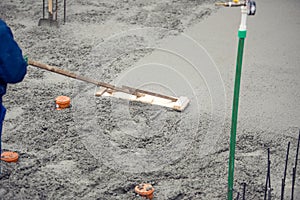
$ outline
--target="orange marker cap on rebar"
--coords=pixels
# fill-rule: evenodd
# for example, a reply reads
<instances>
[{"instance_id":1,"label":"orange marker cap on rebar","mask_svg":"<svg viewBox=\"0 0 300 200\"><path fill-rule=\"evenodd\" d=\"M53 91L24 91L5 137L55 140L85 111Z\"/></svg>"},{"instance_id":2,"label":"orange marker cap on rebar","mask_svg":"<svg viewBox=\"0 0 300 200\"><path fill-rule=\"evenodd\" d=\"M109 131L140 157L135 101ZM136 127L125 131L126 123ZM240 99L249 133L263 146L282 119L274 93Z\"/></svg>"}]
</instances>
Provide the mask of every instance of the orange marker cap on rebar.
<instances>
[{"instance_id":1,"label":"orange marker cap on rebar","mask_svg":"<svg viewBox=\"0 0 300 200\"><path fill-rule=\"evenodd\" d=\"M70 97L64 96L59 96L55 99L56 103L56 109L59 110L60 110L70 107L70 101L71 103Z\"/></svg>"},{"instance_id":2,"label":"orange marker cap on rebar","mask_svg":"<svg viewBox=\"0 0 300 200\"><path fill-rule=\"evenodd\" d=\"M153 186L150 184L140 184L135 187L135 192L140 195L146 197L148 199L152 200L153 196L154 190Z\"/></svg>"},{"instance_id":3,"label":"orange marker cap on rebar","mask_svg":"<svg viewBox=\"0 0 300 200\"><path fill-rule=\"evenodd\" d=\"M5 162L17 162L19 157L18 153L14 152L3 152L1 155L1 160Z\"/></svg>"}]
</instances>

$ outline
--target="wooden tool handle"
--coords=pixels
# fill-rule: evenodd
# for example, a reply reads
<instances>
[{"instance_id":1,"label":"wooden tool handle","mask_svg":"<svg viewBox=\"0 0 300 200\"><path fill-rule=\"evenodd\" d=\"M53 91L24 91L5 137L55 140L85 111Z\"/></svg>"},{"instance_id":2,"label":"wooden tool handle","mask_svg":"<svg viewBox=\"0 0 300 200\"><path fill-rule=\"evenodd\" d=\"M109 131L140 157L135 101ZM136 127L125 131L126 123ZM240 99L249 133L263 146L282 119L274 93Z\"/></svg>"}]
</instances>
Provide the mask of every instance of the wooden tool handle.
<instances>
[{"instance_id":1,"label":"wooden tool handle","mask_svg":"<svg viewBox=\"0 0 300 200\"><path fill-rule=\"evenodd\" d=\"M160 94L148 91L133 88L126 86L119 87L106 83L95 80L90 78L75 74L75 73L64 70L54 66L52 66L34 61L30 59L29 58L28 63L29 65L33 66L49 71L66 76L75 79L79 80L96 85L110 89L114 91L117 91L129 94L138 96L142 96L142 94L146 94L162 98L171 100L172 101L176 101L179 99L177 98Z\"/></svg>"},{"instance_id":2,"label":"wooden tool handle","mask_svg":"<svg viewBox=\"0 0 300 200\"><path fill-rule=\"evenodd\" d=\"M49 13L53 14L53 4L52 0L48 0L48 9Z\"/></svg>"},{"instance_id":3,"label":"wooden tool handle","mask_svg":"<svg viewBox=\"0 0 300 200\"><path fill-rule=\"evenodd\" d=\"M86 82L91 83L95 85L104 87L112 89L116 90L115 89L117 88L113 85L97 81L90 78L85 77L80 75L75 74L75 73L64 70L54 66L52 66L29 59L28 62L29 65L43 69L49 71L66 76L72 78Z\"/></svg>"}]
</instances>

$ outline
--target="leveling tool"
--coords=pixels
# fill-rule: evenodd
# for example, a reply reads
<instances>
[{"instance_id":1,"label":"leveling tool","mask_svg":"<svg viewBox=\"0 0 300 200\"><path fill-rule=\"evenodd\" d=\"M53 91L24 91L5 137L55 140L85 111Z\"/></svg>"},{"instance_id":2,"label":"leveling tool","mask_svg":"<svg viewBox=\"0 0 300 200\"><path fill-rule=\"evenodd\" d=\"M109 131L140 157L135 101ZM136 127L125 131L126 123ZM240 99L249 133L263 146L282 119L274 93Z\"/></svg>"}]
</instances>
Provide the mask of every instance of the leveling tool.
<instances>
[{"instance_id":1,"label":"leveling tool","mask_svg":"<svg viewBox=\"0 0 300 200\"><path fill-rule=\"evenodd\" d=\"M244 45L244 39L245 41L247 31L246 26L247 15L255 15L256 11L256 5L255 1L251 0L242 1L234 0L233 2L219 3L215 4L219 6L232 7L241 7L241 23L238 31L238 35L239 39L236 66L235 82L234 89L233 105L232 112L231 132L230 139L230 153L229 158L228 181L228 200L233 200L233 196L234 168L235 151L236 141L236 137L237 121L239 101L240 84L241 78L242 64Z\"/></svg>"},{"instance_id":2,"label":"leveling tool","mask_svg":"<svg viewBox=\"0 0 300 200\"><path fill-rule=\"evenodd\" d=\"M83 81L88 83L93 84L99 87L99 90L95 94L96 97L105 96L114 97L131 101L135 101L149 104L162 106L170 108L179 111L184 111L189 104L190 100L186 97L178 97L180 98L165 95L153 92L126 86L119 87L114 85L102 82L67 71L54 66L52 66L35 61L29 59L28 62L29 65L33 66L59 74L75 79Z\"/></svg>"}]
</instances>

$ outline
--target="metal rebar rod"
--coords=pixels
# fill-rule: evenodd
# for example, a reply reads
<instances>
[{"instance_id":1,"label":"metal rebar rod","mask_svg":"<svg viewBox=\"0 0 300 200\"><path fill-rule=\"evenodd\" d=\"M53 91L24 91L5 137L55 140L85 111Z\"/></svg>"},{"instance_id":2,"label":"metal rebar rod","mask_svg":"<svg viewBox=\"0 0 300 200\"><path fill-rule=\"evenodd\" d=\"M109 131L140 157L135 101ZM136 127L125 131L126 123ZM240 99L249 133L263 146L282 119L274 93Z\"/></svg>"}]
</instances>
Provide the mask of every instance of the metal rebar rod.
<instances>
[{"instance_id":1,"label":"metal rebar rod","mask_svg":"<svg viewBox=\"0 0 300 200\"><path fill-rule=\"evenodd\" d=\"M242 200L245 200L246 188L246 183L243 183L243 191Z\"/></svg>"},{"instance_id":2,"label":"metal rebar rod","mask_svg":"<svg viewBox=\"0 0 300 200\"><path fill-rule=\"evenodd\" d=\"M292 182L291 198L291 200L294 200L294 188L295 182L296 172L295 167L293 167Z\"/></svg>"},{"instance_id":3,"label":"metal rebar rod","mask_svg":"<svg viewBox=\"0 0 300 200\"><path fill-rule=\"evenodd\" d=\"M264 193L264 200L266 200L267 196L268 184L269 174L269 170L267 170L267 174L266 179Z\"/></svg>"},{"instance_id":4,"label":"metal rebar rod","mask_svg":"<svg viewBox=\"0 0 300 200\"><path fill-rule=\"evenodd\" d=\"M284 176L284 182L286 178L287 167L288 163L289 152L290 146L290 142L288 142L288 145L287 150L285 163Z\"/></svg>"},{"instance_id":5,"label":"metal rebar rod","mask_svg":"<svg viewBox=\"0 0 300 200\"><path fill-rule=\"evenodd\" d=\"M268 185L269 183L269 188L271 188L272 190L271 183L271 166L270 153L270 149L268 149L268 163L269 177L269 181Z\"/></svg>"},{"instance_id":6,"label":"metal rebar rod","mask_svg":"<svg viewBox=\"0 0 300 200\"><path fill-rule=\"evenodd\" d=\"M56 6L55 10L56 8L55 15L55 19L57 22L58 18L58 0L56 0Z\"/></svg>"},{"instance_id":7,"label":"metal rebar rod","mask_svg":"<svg viewBox=\"0 0 300 200\"><path fill-rule=\"evenodd\" d=\"M64 0L64 25L66 22L66 0Z\"/></svg>"},{"instance_id":8,"label":"metal rebar rod","mask_svg":"<svg viewBox=\"0 0 300 200\"><path fill-rule=\"evenodd\" d=\"M267 173L265 185L264 196L264 200L268 200L267 199L268 186L269 182L270 170L269 171L270 161L270 150L268 147L267 165Z\"/></svg>"},{"instance_id":9,"label":"metal rebar rod","mask_svg":"<svg viewBox=\"0 0 300 200\"><path fill-rule=\"evenodd\" d=\"M43 19L45 19L45 0L43 0Z\"/></svg>"},{"instance_id":10,"label":"metal rebar rod","mask_svg":"<svg viewBox=\"0 0 300 200\"><path fill-rule=\"evenodd\" d=\"M300 129L299 132L298 140L296 153L295 164L295 168L297 171L297 165L299 153L300 139Z\"/></svg>"},{"instance_id":11,"label":"metal rebar rod","mask_svg":"<svg viewBox=\"0 0 300 200\"><path fill-rule=\"evenodd\" d=\"M292 184L291 200L295 199L294 198L294 191L296 176L297 165L299 152L300 140L300 129L299 131L299 135L298 140L297 147L296 151L295 164L293 168L293 171Z\"/></svg>"},{"instance_id":12,"label":"metal rebar rod","mask_svg":"<svg viewBox=\"0 0 300 200\"><path fill-rule=\"evenodd\" d=\"M271 189L271 170L270 172L271 168L270 165L271 167L271 162L269 159L268 164L268 175L269 173L268 180L268 198L269 200Z\"/></svg>"},{"instance_id":13,"label":"metal rebar rod","mask_svg":"<svg viewBox=\"0 0 300 200\"><path fill-rule=\"evenodd\" d=\"M283 177L281 180L282 185L281 186L281 200L285 199L284 198L284 192L285 182Z\"/></svg>"},{"instance_id":14,"label":"metal rebar rod","mask_svg":"<svg viewBox=\"0 0 300 200\"><path fill-rule=\"evenodd\" d=\"M238 192L235 200L239 200L240 193Z\"/></svg>"},{"instance_id":15,"label":"metal rebar rod","mask_svg":"<svg viewBox=\"0 0 300 200\"><path fill-rule=\"evenodd\" d=\"M264 200L266 200L267 194L268 185L269 173L267 172L266 180L265 184L264 195ZM267 169L267 171L268 171L268 170Z\"/></svg>"},{"instance_id":16,"label":"metal rebar rod","mask_svg":"<svg viewBox=\"0 0 300 200\"><path fill-rule=\"evenodd\" d=\"M268 191L268 200L271 200L271 188L269 186Z\"/></svg>"},{"instance_id":17,"label":"metal rebar rod","mask_svg":"<svg viewBox=\"0 0 300 200\"><path fill-rule=\"evenodd\" d=\"M287 168L288 162L289 152L290 146L290 142L288 142L288 145L286 153L285 165L284 170L284 175L282 181L281 196L281 200L285 199L284 198L284 194L285 184L286 178Z\"/></svg>"}]
</instances>

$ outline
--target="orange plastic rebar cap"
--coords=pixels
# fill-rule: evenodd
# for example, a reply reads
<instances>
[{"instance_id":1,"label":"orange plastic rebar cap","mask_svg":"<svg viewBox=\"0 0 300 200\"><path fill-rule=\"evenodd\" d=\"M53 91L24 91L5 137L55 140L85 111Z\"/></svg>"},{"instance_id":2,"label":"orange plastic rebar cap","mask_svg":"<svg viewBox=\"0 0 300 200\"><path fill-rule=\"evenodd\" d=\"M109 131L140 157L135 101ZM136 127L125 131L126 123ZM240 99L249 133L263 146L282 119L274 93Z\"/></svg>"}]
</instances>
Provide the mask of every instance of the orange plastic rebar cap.
<instances>
[{"instance_id":1,"label":"orange plastic rebar cap","mask_svg":"<svg viewBox=\"0 0 300 200\"><path fill-rule=\"evenodd\" d=\"M56 106L57 110L60 110L70 107L70 97L64 96L59 96L55 99L56 103Z\"/></svg>"},{"instance_id":2,"label":"orange plastic rebar cap","mask_svg":"<svg viewBox=\"0 0 300 200\"><path fill-rule=\"evenodd\" d=\"M3 152L1 155L1 160L5 162L17 162L19 157L18 153L14 152Z\"/></svg>"},{"instance_id":3,"label":"orange plastic rebar cap","mask_svg":"<svg viewBox=\"0 0 300 200\"><path fill-rule=\"evenodd\" d=\"M135 187L135 192L140 195L145 197L151 200L153 197L154 188L153 188L151 184L140 184Z\"/></svg>"}]
</instances>

